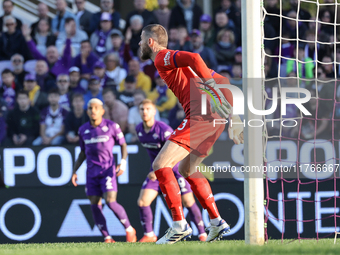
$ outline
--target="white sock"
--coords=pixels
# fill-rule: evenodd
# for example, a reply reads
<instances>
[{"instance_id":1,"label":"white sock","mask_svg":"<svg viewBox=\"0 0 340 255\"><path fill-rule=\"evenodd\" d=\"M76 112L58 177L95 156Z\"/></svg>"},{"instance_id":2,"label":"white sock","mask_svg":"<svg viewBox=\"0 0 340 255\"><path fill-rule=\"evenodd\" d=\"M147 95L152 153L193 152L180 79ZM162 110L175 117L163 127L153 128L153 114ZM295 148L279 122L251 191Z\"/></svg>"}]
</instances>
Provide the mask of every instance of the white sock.
<instances>
[{"instance_id":1,"label":"white sock","mask_svg":"<svg viewBox=\"0 0 340 255\"><path fill-rule=\"evenodd\" d=\"M212 219L211 220L211 224L215 226L219 225L220 222L222 218L221 217L221 216L216 217L218 218Z\"/></svg>"},{"instance_id":2,"label":"white sock","mask_svg":"<svg viewBox=\"0 0 340 255\"><path fill-rule=\"evenodd\" d=\"M145 236L152 237L155 235L153 231L146 233L144 233Z\"/></svg>"},{"instance_id":3,"label":"white sock","mask_svg":"<svg viewBox=\"0 0 340 255\"><path fill-rule=\"evenodd\" d=\"M129 232L133 231L133 229L131 225L129 227L125 229L127 231L125 232Z\"/></svg>"},{"instance_id":4,"label":"white sock","mask_svg":"<svg viewBox=\"0 0 340 255\"><path fill-rule=\"evenodd\" d=\"M178 221L174 221L172 225L172 229L173 228L179 231L184 231L186 229L187 225L187 221L185 219Z\"/></svg>"},{"instance_id":5,"label":"white sock","mask_svg":"<svg viewBox=\"0 0 340 255\"><path fill-rule=\"evenodd\" d=\"M110 236L108 236L103 239L105 240L112 239L112 237Z\"/></svg>"}]
</instances>

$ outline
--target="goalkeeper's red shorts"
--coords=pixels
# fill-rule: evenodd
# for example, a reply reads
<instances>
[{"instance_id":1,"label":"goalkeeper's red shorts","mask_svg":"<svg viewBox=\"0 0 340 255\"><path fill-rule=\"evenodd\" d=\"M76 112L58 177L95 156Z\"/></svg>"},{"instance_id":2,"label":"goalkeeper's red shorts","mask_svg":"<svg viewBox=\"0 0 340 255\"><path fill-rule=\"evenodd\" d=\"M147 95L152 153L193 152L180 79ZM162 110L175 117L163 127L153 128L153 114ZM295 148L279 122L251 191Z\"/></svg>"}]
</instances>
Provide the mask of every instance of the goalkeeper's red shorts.
<instances>
[{"instance_id":1,"label":"goalkeeper's red shorts","mask_svg":"<svg viewBox=\"0 0 340 255\"><path fill-rule=\"evenodd\" d=\"M185 149L190 152L200 157L206 157L210 150L225 128L225 124L217 124L211 116L204 117L200 116L192 116L192 117L184 119L177 129L171 134L169 140L177 144Z\"/></svg>"}]
</instances>

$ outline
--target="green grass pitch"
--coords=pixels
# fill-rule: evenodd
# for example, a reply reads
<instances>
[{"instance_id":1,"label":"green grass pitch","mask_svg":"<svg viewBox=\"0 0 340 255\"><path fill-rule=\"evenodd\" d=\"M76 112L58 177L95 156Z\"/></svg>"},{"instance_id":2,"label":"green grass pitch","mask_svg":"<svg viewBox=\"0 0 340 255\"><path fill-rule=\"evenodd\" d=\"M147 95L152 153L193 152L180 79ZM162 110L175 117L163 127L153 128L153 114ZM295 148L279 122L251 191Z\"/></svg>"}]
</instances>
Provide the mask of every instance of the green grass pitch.
<instances>
[{"instance_id":1,"label":"green grass pitch","mask_svg":"<svg viewBox=\"0 0 340 255\"><path fill-rule=\"evenodd\" d=\"M340 250L340 239L335 245L333 239L324 239L319 241L311 240L301 240L301 242L296 241L290 242L286 239L282 244L280 240L271 240L263 246L255 246L245 245L244 241L222 241L211 243L204 243L196 241L188 242L182 242L171 245L159 245L147 243L116 243L112 244L98 243L54 243L32 244L6 244L0 245L0 254L13 254L24 255L28 254L35 255L52 255L56 254L85 255L110 255L114 254L135 255L151 255L155 254L166 255L193 255L202 254L206 255L217 254L259 254L263 255L268 254L286 254L290 255L295 254L339 254Z\"/></svg>"}]
</instances>

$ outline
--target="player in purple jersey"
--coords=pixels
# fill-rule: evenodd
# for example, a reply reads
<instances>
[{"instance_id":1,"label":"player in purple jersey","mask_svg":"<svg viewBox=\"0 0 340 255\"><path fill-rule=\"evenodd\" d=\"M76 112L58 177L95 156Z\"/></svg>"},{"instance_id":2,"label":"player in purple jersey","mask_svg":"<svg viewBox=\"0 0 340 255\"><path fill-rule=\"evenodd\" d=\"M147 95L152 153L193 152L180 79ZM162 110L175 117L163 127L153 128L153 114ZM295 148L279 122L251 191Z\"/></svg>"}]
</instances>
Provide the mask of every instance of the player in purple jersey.
<instances>
[{"instance_id":1,"label":"player in purple jersey","mask_svg":"<svg viewBox=\"0 0 340 255\"><path fill-rule=\"evenodd\" d=\"M143 121L143 122L136 126L136 133L143 147L145 147L149 155L151 163L152 163L167 140L173 131L172 128L163 122L155 120L156 108L152 101L145 98L139 106L139 112ZM152 225L153 217L152 211L150 206L153 201L161 191L157 178L151 166L150 172L148 175L142 186L138 200L138 204L140 212L141 222L144 229L144 237L138 242L156 242L158 237L154 234ZM201 241L205 241L207 237L204 228L204 224L202 220L202 216L199 208L196 203L191 189L189 184L178 171L178 163L173 169L174 173L179 185L181 193L183 205L188 209L190 217L197 227L199 231L199 238Z\"/></svg>"},{"instance_id":2,"label":"player in purple jersey","mask_svg":"<svg viewBox=\"0 0 340 255\"><path fill-rule=\"evenodd\" d=\"M117 188L116 175L119 176L126 170L127 146L122 132L118 124L109 120L103 119L104 110L102 101L95 98L89 101L87 107L87 111L90 121L86 123L79 128L79 138L81 150L73 170L72 182L74 186L77 186L77 176L76 172L86 158L87 168L86 193L91 203L91 208L94 220L105 239L105 242L110 243L115 242L109 234L107 229L106 220L102 212L102 196L104 196L106 204L113 212L123 225L126 231L126 242L136 242L137 238L135 229L131 225L125 210L116 200L117 194ZM121 162L116 169L112 150L116 141L121 147L122 158Z\"/></svg>"}]
</instances>

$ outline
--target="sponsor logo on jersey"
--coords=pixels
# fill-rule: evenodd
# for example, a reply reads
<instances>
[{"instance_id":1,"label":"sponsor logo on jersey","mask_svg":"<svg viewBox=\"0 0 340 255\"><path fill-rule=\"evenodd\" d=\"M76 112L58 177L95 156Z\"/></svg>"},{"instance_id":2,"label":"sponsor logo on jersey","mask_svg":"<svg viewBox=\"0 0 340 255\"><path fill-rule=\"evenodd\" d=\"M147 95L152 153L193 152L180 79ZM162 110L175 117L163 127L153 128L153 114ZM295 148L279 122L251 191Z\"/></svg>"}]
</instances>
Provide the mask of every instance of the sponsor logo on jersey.
<instances>
[{"instance_id":1,"label":"sponsor logo on jersey","mask_svg":"<svg viewBox=\"0 0 340 255\"><path fill-rule=\"evenodd\" d=\"M87 130L84 131L84 134L87 134L91 132L87 129Z\"/></svg>"},{"instance_id":2,"label":"sponsor logo on jersey","mask_svg":"<svg viewBox=\"0 0 340 255\"><path fill-rule=\"evenodd\" d=\"M103 142L107 142L109 140L109 136L103 135L104 136L92 137L94 138L84 140L84 143L87 144L99 143Z\"/></svg>"},{"instance_id":3,"label":"sponsor logo on jersey","mask_svg":"<svg viewBox=\"0 0 340 255\"><path fill-rule=\"evenodd\" d=\"M154 132L153 137L155 139L159 138L159 136L156 132L155 134Z\"/></svg>"},{"instance_id":4,"label":"sponsor logo on jersey","mask_svg":"<svg viewBox=\"0 0 340 255\"><path fill-rule=\"evenodd\" d=\"M164 66L170 65L170 55L171 55L170 51L168 51L165 56L164 59Z\"/></svg>"},{"instance_id":5,"label":"sponsor logo on jersey","mask_svg":"<svg viewBox=\"0 0 340 255\"><path fill-rule=\"evenodd\" d=\"M157 143L141 143L142 146L146 148L157 149L161 147L161 144Z\"/></svg>"},{"instance_id":6,"label":"sponsor logo on jersey","mask_svg":"<svg viewBox=\"0 0 340 255\"><path fill-rule=\"evenodd\" d=\"M102 126L102 131L105 132L106 132L110 129L106 126L104 126L103 128Z\"/></svg>"}]
</instances>

